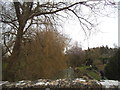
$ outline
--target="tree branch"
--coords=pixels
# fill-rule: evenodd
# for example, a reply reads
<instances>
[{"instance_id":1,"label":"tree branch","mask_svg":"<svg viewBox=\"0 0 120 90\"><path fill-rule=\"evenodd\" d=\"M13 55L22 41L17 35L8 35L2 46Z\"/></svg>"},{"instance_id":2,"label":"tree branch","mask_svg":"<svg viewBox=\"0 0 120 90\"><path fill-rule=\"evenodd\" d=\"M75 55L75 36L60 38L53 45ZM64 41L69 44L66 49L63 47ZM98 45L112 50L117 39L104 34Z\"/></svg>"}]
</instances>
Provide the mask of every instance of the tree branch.
<instances>
[{"instance_id":1,"label":"tree branch","mask_svg":"<svg viewBox=\"0 0 120 90\"><path fill-rule=\"evenodd\" d=\"M16 15L18 19L19 25L20 23L21 19L20 21L21 18L20 7L20 4L21 6L20 2L15 2L14 0L15 12L16 10Z\"/></svg>"},{"instance_id":2,"label":"tree branch","mask_svg":"<svg viewBox=\"0 0 120 90\"><path fill-rule=\"evenodd\" d=\"M17 30L18 29L17 25L13 22L17 20L9 21L0 20L0 22L2 22L10 25L11 26L10 24L14 25L12 27L14 26Z\"/></svg>"},{"instance_id":3,"label":"tree branch","mask_svg":"<svg viewBox=\"0 0 120 90\"><path fill-rule=\"evenodd\" d=\"M86 36L87 36L87 34L85 30L84 26L89 30L91 30L94 25L90 22L84 18L78 16L76 12L74 10L70 9L67 9L70 11L77 17L80 23L80 25L82 28ZM88 26L88 25L81 21L81 19L88 23L91 27L90 29Z\"/></svg>"},{"instance_id":4,"label":"tree branch","mask_svg":"<svg viewBox=\"0 0 120 90\"><path fill-rule=\"evenodd\" d=\"M51 11L50 12L41 12L38 10L38 7L35 8L35 10L32 11L35 11L38 10L37 12L31 12L31 15L29 16L29 19L35 16L39 16L39 15L45 15L45 14L53 14L63 10L62 11L68 9L76 5L78 5L78 4L83 4L83 3L86 3L86 1L83 1L83 2L78 2L71 5L62 8L57 8L57 10ZM40 8L40 7L39 8Z\"/></svg>"},{"instance_id":5,"label":"tree branch","mask_svg":"<svg viewBox=\"0 0 120 90\"><path fill-rule=\"evenodd\" d=\"M12 54L12 53L9 49L9 48L6 43L5 34L4 37L4 44L10 54Z\"/></svg>"},{"instance_id":6,"label":"tree branch","mask_svg":"<svg viewBox=\"0 0 120 90\"><path fill-rule=\"evenodd\" d=\"M32 18L30 23L23 33L24 35L33 23L33 19Z\"/></svg>"},{"instance_id":7,"label":"tree branch","mask_svg":"<svg viewBox=\"0 0 120 90\"><path fill-rule=\"evenodd\" d=\"M7 32L1 33L4 34L8 34L17 35L14 33L9 31Z\"/></svg>"}]
</instances>

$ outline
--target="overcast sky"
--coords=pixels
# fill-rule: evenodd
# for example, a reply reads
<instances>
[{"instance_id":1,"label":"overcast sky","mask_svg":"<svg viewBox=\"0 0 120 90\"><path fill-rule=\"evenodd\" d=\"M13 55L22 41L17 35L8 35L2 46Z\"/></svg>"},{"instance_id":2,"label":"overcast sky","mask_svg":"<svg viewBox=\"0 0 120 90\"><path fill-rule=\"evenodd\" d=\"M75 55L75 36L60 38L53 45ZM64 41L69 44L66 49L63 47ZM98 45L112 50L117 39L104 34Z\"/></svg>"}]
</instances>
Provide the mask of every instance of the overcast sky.
<instances>
[{"instance_id":1,"label":"overcast sky","mask_svg":"<svg viewBox=\"0 0 120 90\"><path fill-rule=\"evenodd\" d=\"M118 45L118 13L117 8L110 17L99 17L98 20L100 23L97 27L97 31L92 31L92 33L90 37L88 38L90 39L85 39L85 36L83 30L80 29L79 21L74 18L75 19L65 21L64 26L63 25L66 34L71 38L72 38L72 42L78 41L76 42L81 43L83 49L87 49L89 45L90 48L97 47L104 45L104 46L108 45L108 47L112 47L113 49L114 45L114 44Z\"/></svg>"}]
</instances>

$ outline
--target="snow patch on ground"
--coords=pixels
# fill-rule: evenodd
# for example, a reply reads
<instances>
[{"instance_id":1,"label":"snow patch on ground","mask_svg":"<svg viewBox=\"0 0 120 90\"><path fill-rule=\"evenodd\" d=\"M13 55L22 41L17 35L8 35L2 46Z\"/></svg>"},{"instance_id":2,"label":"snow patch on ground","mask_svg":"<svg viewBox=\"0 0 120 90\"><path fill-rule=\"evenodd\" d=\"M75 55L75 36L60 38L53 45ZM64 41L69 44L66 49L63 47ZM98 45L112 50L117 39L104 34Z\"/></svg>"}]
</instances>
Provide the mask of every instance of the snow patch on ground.
<instances>
[{"instance_id":1,"label":"snow patch on ground","mask_svg":"<svg viewBox=\"0 0 120 90\"><path fill-rule=\"evenodd\" d=\"M34 84L35 86L40 85L45 85L45 83L43 82L38 82Z\"/></svg>"},{"instance_id":2,"label":"snow patch on ground","mask_svg":"<svg viewBox=\"0 0 120 90\"><path fill-rule=\"evenodd\" d=\"M120 82L116 80L102 80L98 82L101 84L101 85L107 87L105 88L110 88L112 86L119 86Z\"/></svg>"},{"instance_id":3,"label":"snow patch on ground","mask_svg":"<svg viewBox=\"0 0 120 90\"><path fill-rule=\"evenodd\" d=\"M7 81L0 81L0 86L4 84L10 83Z\"/></svg>"},{"instance_id":4,"label":"snow patch on ground","mask_svg":"<svg viewBox=\"0 0 120 90\"><path fill-rule=\"evenodd\" d=\"M87 81L81 78L77 78L72 82L85 82Z\"/></svg>"}]
</instances>

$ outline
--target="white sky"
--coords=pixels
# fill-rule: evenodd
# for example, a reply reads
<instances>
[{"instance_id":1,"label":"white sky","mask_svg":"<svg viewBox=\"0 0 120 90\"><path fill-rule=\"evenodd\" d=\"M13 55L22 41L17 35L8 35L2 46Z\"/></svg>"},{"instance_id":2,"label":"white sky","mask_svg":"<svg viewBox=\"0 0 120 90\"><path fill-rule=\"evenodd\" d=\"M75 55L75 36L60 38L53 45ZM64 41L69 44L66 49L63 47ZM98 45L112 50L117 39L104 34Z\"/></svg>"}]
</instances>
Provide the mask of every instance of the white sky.
<instances>
[{"instance_id":1,"label":"white sky","mask_svg":"<svg viewBox=\"0 0 120 90\"><path fill-rule=\"evenodd\" d=\"M116 13L115 11L112 16L114 17L99 17L98 20L100 23L98 27L96 28L101 31L98 31L96 32L91 35L88 40L85 40L85 36L83 31L80 28L79 21L75 20L77 19L69 20L65 21L64 24L63 29L64 29L66 34L69 35L70 39L71 37L73 42L75 41L78 41L78 43L81 43L83 49L87 49L89 45L90 48L101 46L104 45L104 46L108 45L108 47L112 47L113 49L114 45L114 44L118 45L118 14L116 9Z\"/></svg>"}]
</instances>

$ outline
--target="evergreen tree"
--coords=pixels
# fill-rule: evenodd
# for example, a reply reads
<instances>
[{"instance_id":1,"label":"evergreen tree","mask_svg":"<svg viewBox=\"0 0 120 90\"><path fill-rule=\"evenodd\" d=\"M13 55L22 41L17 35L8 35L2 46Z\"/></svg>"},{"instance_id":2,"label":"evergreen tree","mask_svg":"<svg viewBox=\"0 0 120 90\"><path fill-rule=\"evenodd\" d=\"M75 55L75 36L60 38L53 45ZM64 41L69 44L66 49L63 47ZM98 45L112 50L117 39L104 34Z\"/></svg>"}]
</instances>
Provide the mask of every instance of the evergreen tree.
<instances>
[{"instance_id":1,"label":"evergreen tree","mask_svg":"<svg viewBox=\"0 0 120 90\"><path fill-rule=\"evenodd\" d=\"M109 63L106 65L105 70L105 75L108 79L119 80L120 80L120 65L119 67L120 63L120 59L119 61L120 57L120 47L117 52L118 53L114 53L116 54L112 57L110 59Z\"/></svg>"}]
</instances>

